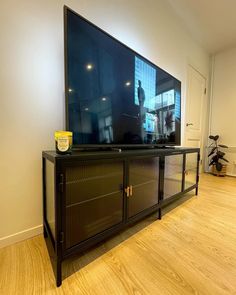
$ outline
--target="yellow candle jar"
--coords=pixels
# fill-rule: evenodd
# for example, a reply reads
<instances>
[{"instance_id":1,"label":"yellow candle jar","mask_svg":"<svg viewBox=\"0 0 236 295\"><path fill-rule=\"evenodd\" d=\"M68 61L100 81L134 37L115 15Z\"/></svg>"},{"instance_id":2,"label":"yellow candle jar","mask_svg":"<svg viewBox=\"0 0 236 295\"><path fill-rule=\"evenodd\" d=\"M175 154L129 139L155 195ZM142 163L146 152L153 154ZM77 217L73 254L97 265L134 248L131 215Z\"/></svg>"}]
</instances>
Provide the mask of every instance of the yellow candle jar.
<instances>
[{"instance_id":1,"label":"yellow candle jar","mask_svg":"<svg viewBox=\"0 0 236 295\"><path fill-rule=\"evenodd\" d=\"M73 133L69 131L56 131L55 134L55 138L56 152L60 154L64 154L69 153L71 152L72 144L72 137Z\"/></svg>"}]
</instances>

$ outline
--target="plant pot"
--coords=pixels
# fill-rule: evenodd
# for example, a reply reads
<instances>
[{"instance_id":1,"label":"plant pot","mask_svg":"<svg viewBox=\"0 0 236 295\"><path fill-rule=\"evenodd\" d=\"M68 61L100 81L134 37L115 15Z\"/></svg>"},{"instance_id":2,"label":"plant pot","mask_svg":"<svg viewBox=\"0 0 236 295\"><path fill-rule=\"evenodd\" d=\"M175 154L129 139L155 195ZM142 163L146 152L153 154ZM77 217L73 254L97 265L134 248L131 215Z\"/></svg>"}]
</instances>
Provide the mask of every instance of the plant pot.
<instances>
[{"instance_id":1,"label":"plant pot","mask_svg":"<svg viewBox=\"0 0 236 295\"><path fill-rule=\"evenodd\" d=\"M222 177L226 176L227 166L228 165L222 164L222 169L223 170L219 171L216 169L216 165L214 163L212 166L212 174L216 176L220 176Z\"/></svg>"}]
</instances>

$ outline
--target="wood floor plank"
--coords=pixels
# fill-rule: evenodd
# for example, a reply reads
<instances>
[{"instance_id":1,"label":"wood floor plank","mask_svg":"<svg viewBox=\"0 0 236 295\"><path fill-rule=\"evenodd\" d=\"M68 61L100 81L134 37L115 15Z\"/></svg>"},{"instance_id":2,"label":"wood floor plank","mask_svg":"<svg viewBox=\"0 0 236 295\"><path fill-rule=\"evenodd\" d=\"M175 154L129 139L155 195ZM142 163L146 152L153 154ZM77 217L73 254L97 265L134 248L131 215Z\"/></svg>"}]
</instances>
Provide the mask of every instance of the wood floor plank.
<instances>
[{"instance_id":1,"label":"wood floor plank","mask_svg":"<svg viewBox=\"0 0 236 295\"><path fill-rule=\"evenodd\" d=\"M161 221L156 219L156 214L152 215L110 239L96 246L82 255L68 259L63 264L63 282L61 288L56 288L53 274L44 240L41 235L17 244L0 249L0 295L39 295L43 294L68 295L80 294L89 295L127 295L131 294L140 295L186 295L191 294L214 295L221 295L236 294L236 179L231 177L221 178L206 174L200 176L199 197L194 196L191 192L185 197L164 209L164 215Z\"/></svg>"}]
</instances>

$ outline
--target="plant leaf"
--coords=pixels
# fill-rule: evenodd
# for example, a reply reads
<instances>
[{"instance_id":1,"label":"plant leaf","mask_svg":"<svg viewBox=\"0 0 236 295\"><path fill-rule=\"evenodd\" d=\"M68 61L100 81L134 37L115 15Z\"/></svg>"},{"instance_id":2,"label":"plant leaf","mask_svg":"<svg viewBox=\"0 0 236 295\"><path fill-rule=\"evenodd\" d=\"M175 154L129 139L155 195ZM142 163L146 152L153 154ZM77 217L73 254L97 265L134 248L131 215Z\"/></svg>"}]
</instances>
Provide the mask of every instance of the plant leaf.
<instances>
[{"instance_id":1,"label":"plant leaf","mask_svg":"<svg viewBox=\"0 0 236 295\"><path fill-rule=\"evenodd\" d=\"M212 161L214 161L214 163L217 163L219 159L217 154L212 157Z\"/></svg>"},{"instance_id":2,"label":"plant leaf","mask_svg":"<svg viewBox=\"0 0 236 295\"><path fill-rule=\"evenodd\" d=\"M211 161L209 165L210 166L214 164L216 162L212 161Z\"/></svg>"},{"instance_id":3,"label":"plant leaf","mask_svg":"<svg viewBox=\"0 0 236 295\"><path fill-rule=\"evenodd\" d=\"M221 160L225 160L224 161L229 163L230 162L226 159L222 157Z\"/></svg>"},{"instance_id":4,"label":"plant leaf","mask_svg":"<svg viewBox=\"0 0 236 295\"><path fill-rule=\"evenodd\" d=\"M208 155L208 157L209 157L215 153L211 151Z\"/></svg>"},{"instance_id":5,"label":"plant leaf","mask_svg":"<svg viewBox=\"0 0 236 295\"><path fill-rule=\"evenodd\" d=\"M224 152L218 151L217 154L219 157L220 158L221 158L226 154Z\"/></svg>"},{"instance_id":6,"label":"plant leaf","mask_svg":"<svg viewBox=\"0 0 236 295\"><path fill-rule=\"evenodd\" d=\"M216 148L217 147L212 148L211 152L208 154L208 158L209 157L215 153L213 152L217 149Z\"/></svg>"},{"instance_id":7,"label":"plant leaf","mask_svg":"<svg viewBox=\"0 0 236 295\"><path fill-rule=\"evenodd\" d=\"M228 146L220 144L218 145L223 148L228 148Z\"/></svg>"}]
</instances>

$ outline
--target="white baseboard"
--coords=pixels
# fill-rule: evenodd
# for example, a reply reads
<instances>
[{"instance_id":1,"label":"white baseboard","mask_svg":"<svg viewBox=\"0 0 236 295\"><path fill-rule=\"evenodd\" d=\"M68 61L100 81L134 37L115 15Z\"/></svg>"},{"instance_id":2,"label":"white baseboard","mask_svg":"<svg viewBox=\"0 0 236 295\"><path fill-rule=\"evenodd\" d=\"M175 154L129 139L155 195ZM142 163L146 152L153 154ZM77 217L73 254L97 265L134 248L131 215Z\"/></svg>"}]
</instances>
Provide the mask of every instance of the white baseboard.
<instances>
[{"instance_id":1,"label":"white baseboard","mask_svg":"<svg viewBox=\"0 0 236 295\"><path fill-rule=\"evenodd\" d=\"M236 174L226 173L226 175L232 177L236 177Z\"/></svg>"},{"instance_id":2,"label":"white baseboard","mask_svg":"<svg viewBox=\"0 0 236 295\"><path fill-rule=\"evenodd\" d=\"M43 233L43 225L39 225L39 226L34 227L8 236L1 238L0 239L0 248L6 247L7 246L30 238Z\"/></svg>"}]
</instances>

